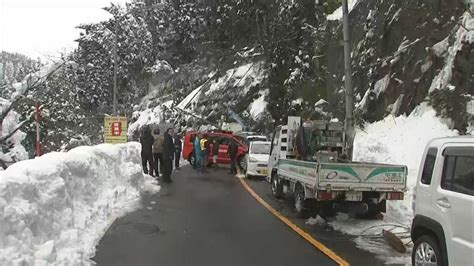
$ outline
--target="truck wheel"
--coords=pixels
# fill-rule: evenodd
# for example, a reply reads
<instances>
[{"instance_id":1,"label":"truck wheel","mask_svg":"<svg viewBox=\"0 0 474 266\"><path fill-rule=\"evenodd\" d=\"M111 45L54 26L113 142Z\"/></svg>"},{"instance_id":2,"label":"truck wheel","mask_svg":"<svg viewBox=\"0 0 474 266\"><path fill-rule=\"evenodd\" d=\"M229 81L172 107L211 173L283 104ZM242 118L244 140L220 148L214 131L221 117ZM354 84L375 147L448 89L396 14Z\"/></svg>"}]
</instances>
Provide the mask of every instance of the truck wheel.
<instances>
[{"instance_id":1,"label":"truck wheel","mask_svg":"<svg viewBox=\"0 0 474 266\"><path fill-rule=\"evenodd\" d=\"M305 199L305 194L303 186L301 184L297 183L296 185L294 199L294 203L295 209L297 213L300 218L309 218L310 214L309 203L307 199Z\"/></svg>"},{"instance_id":2,"label":"truck wheel","mask_svg":"<svg viewBox=\"0 0 474 266\"><path fill-rule=\"evenodd\" d=\"M279 199L282 198L283 194L283 187L277 175L276 174L272 174L271 181L271 186L272 194L275 198Z\"/></svg>"},{"instance_id":3,"label":"truck wheel","mask_svg":"<svg viewBox=\"0 0 474 266\"><path fill-rule=\"evenodd\" d=\"M335 210L333 201L320 201L319 204L320 209L319 210L320 216L325 219L327 218L336 216L337 212Z\"/></svg>"},{"instance_id":4,"label":"truck wheel","mask_svg":"<svg viewBox=\"0 0 474 266\"><path fill-rule=\"evenodd\" d=\"M371 202L366 201L365 203L367 204L368 208L367 212L362 214L357 214L356 217L360 219L374 219L378 216L380 215L380 207L378 204Z\"/></svg>"},{"instance_id":5,"label":"truck wheel","mask_svg":"<svg viewBox=\"0 0 474 266\"><path fill-rule=\"evenodd\" d=\"M417 265L444 265L443 260L444 262L443 255L439 247L438 243L435 238L430 235L423 235L415 240L414 246L412 252L412 265L416 266Z\"/></svg>"}]
</instances>

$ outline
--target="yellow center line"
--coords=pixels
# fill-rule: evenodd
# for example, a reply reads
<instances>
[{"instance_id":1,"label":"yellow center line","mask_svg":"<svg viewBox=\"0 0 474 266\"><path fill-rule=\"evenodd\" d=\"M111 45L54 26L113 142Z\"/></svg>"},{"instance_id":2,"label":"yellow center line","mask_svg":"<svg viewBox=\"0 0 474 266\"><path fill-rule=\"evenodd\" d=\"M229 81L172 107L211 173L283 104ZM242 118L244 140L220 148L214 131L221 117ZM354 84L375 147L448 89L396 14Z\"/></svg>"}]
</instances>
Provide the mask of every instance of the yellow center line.
<instances>
[{"instance_id":1,"label":"yellow center line","mask_svg":"<svg viewBox=\"0 0 474 266\"><path fill-rule=\"evenodd\" d=\"M246 190L261 204L275 216L289 227L299 235L307 241L317 249L337 263L342 266L346 266L350 265L348 262L339 256L333 251L328 248L323 244L315 239L309 234L289 220L289 219L285 217L266 202L251 188L243 178L238 178L241 183Z\"/></svg>"}]
</instances>

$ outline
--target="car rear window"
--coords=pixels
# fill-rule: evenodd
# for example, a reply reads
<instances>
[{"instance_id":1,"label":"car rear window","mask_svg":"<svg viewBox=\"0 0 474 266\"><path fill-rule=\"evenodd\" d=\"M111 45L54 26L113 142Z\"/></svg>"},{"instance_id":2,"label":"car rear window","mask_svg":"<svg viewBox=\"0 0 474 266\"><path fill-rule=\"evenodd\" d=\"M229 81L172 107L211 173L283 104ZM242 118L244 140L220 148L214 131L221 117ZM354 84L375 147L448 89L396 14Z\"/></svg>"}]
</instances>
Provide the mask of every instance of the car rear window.
<instances>
[{"instance_id":1,"label":"car rear window","mask_svg":"<svg viewBox=\"0 0 474 266\"><path fill-rule=\"evenodd\" d=\"M460 152L447 149L442 153L445 154L445 161L443 169L443 174L441 183L441 187L446 190L448 190L464 194L474 196L474 148L470 148L469 150L464 149Z\"/></svg>"}]
</instances>

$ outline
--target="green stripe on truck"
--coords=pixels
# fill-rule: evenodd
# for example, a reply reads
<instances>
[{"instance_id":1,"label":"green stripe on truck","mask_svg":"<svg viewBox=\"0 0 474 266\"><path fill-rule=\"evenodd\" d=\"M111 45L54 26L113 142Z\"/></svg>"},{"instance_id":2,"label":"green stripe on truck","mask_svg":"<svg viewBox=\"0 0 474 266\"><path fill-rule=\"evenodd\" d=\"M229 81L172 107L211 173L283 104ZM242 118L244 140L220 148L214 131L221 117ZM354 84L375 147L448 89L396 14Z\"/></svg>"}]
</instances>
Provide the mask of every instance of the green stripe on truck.
<instances>
[{"instance_id":1,"label":"green stripe on truck","mask_svg":"<svg viewBox=\"0 0 474 266\"><path fill-rule=\"evenodd\" d=\"M360 178L356 172L354 171L352 167L348 166L344 166L328 165L323 165L325 164L321 165L321 169L328 170L332 170L344 172L349 174L359 179L361 179Z\"/></svg>"},{"instance_id":2,"label":"green stripe on truck","mask_svg":"<svg viewBox=\"0 0 474 266\"><path fill-rule=\"evenodd\" d=\"M309 162L293 160L281 159L278 160L278 165L282 165L287 164L292 165L305 167L312 168L317 168L317 163L313 162Z\"/></svg>"},{"instance_id":3,"label":"green stripe on truck","mask_svg":"<svg viewBox=\"0 0 474 266\"><path fill-rule=\"evenodd\" d=\"M367 179L369 179L380 174L387 173L405 173L405 169L401 167L395 167L387 168L389 167L385 167L381 168L377 168L372 171L368 176Z\"/></svg>"}]
</instances>

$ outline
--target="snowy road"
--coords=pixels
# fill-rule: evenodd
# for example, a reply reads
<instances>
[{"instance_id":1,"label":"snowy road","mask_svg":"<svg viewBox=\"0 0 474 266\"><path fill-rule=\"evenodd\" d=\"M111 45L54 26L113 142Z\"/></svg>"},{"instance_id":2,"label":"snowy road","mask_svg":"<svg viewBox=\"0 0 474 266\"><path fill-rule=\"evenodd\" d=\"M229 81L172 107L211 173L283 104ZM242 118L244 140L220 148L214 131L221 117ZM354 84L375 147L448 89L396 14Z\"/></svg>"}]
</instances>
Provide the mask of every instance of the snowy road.
<instances>
[{"instance_id":1,"label":"snowy road","mask_svg":"<svg viewBox=\"0 0 474 266\"><path fill-rule=\"evenodd\" d=\"M99 244L95 259L100 265L316 265L336 265L331 260L311 246L274 217L249 195L236 178L232 177L223 170L205 175L193 171L188 166L174 175L174 183L163 186L160 193L145 199L144 208L117 220L108 231Z\"/></svg>"},{"instance_id":2,"label":"snowy road","mask_svg":"<svg viewBox=\"0 0 474 266\"><path fill-rule=\"evenodd\" d=\"M100 265L307 265L336 265L336 263L315 248L277 219L257 202L243 187L237 178L232 177L224 170L210 170L210 174L202 175L185 166L180 172L174 174L174 183L162 186L162 191L156 195L145 198L143 208L115 221L98 245L95 260ZM381 264L368 253L355 248L353 243L334 232L320 232L322 237L321 242L328 242L331 249L344 251L342 255L355 265L374 265ZM266 200L271 201L267 194L268 184L253 180L250 184ZM293 221L304 229L304 220Z\"/></svg>"}]
</instances>

